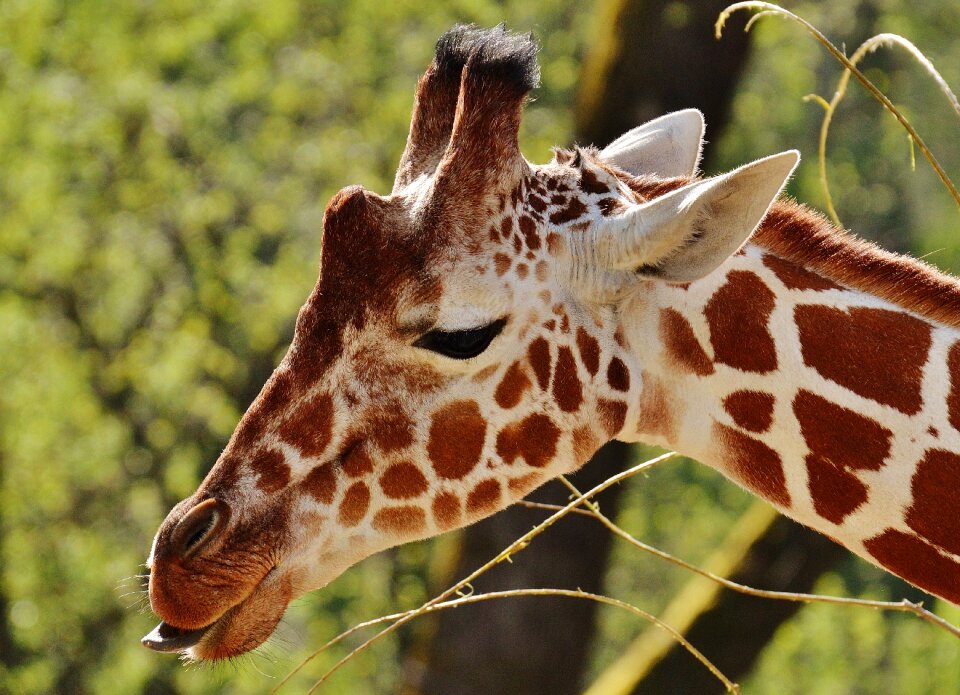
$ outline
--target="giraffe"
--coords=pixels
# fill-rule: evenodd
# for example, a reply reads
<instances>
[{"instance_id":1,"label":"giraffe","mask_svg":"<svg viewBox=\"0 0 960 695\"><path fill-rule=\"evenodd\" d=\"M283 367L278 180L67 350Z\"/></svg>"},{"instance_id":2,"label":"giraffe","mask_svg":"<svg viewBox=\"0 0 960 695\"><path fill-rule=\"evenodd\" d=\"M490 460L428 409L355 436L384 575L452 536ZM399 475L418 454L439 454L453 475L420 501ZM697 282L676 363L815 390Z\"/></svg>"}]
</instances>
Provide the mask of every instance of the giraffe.
<instances>
[{"instance_id":1,"label":"giraffe","mask_svg":"<svg viewBox=\"0 0 960 695\"><path fill-rule=\"evenodd\" d=\"M821 215L779 196L799 157L790 150L712 178L697 177L704 121L693 109L668 115L634 129L607 147L560 150L542 167L527 163L518 147L522 103L539 81L535 40L500 28L456 27L439 39L434 60L418 83L408 139L390 195L381 196L354 185L335 194L325 213L319 278L297 318L292 344L196 492L171 510L154 539L148 562L150 607L163 620L143 641L148 648L216 661L249 651L268 639L292 599L326 584L356 562L384 548L462 527L506 507L549 479L580 467L606 440L642 441L675 449L713 467L790 516L931 593L960 603L960 320L960 282L918 261L889 253L830 226Z\"/></svg>"}]
</instances>

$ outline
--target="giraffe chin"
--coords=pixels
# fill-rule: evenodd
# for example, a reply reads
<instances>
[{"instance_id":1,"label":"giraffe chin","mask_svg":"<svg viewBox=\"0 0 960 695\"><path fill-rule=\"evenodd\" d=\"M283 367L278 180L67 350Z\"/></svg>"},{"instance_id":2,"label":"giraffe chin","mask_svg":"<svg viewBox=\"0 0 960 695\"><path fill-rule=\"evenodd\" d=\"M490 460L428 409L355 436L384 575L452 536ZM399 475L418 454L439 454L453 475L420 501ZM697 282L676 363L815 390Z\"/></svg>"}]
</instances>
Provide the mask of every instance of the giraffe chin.
<instances>
[{"instance_id":1,"label":"giraffe chin","mask_svg":"<svg viewBox=\"0 0 960 695\"><path fill-rule=\"evenodd\" d=\"M292 588L289 578L278 574L274 569L244 600L229 609L210 625L194 630L184 630L162 622L141 641L145 647L162 652L181 652L192 661L218 661L238 656L257 648L269 638L280 621L292 596Z\"/></svg>"}]
</instances>

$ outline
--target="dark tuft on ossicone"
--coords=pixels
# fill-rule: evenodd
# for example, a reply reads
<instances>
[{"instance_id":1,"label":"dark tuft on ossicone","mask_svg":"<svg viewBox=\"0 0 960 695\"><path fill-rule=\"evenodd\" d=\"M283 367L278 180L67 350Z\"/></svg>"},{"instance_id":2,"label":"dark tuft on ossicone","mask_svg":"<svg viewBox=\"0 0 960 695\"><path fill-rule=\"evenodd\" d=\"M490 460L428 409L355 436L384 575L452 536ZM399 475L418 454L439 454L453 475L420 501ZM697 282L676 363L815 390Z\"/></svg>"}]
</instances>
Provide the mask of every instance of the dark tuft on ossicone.
<instances>
[{"instance_id":1,"label":"dark tuft on ossicone","mask_svg":"<svg viewBox=\"0 0 960 695\"><path fill-rule=\"evenodd\" d=\"M506 31L505 25L501 24L491 29L481 29L473 25L457 25L441 36L436 45L435 64L437 73L448 79L458 79L465 65L469 60L471 72L489 76L513 86L521 93L525 93L539 86L540 74L537 56L540 46L532 34L518 34Z\"/></svg>"}]
</instances>

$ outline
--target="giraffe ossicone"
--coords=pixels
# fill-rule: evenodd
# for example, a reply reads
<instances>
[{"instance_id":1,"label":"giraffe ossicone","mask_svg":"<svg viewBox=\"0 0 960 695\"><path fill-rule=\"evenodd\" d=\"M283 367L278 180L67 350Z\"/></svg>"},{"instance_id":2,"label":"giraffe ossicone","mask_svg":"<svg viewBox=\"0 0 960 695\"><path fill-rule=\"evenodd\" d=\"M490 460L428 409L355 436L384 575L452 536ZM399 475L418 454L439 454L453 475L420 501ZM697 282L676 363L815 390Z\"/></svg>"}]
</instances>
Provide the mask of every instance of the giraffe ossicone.
<instances>
[{"instance_id":1,"label":"giraffe ossicone","mask_svg":"<svg viewBox=\"0 0 960 695\"><path fill-rule=\"evenodd\" d=\"M523 101L540 78L531 37L459 26L441 37L434 60L418 83L410 131L391 195L380 196L356 186L338 192L325 214L319 280L299 313L291 347L239 424L221 456L194 494L173 509L159 529L149 557L151 606L163 622L143 642L160 651L185 651L193 659L223 659L248 651L268 639L291 599L324 585L356 562L384 548L464 526L507 506L551 478L578 468L609 438L663 445L700 459L797 519L931 593L960 602L960 283L917 261L890 254L831 227L822 217L778 196L799 158L794 151L768 157L719 177L696 178L704 126L697 111L677 112L635 129L604 149L559 150L545 166L531 165L520 154L517 137Z\"/></svg>"}]
</instances>

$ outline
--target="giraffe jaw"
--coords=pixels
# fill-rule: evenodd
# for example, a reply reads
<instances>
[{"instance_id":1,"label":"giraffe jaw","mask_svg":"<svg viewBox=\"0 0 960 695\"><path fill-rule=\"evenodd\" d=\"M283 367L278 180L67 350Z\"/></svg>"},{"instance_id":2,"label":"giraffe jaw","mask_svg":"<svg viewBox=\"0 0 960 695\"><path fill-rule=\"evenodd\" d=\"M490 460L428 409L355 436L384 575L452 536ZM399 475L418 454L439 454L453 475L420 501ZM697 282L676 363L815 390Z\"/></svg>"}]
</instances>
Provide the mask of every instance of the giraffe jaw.
<instances>
[{"instance_id":1,"label":"giraffe jaw","mask_svg":"<svg viewBox=\"0 0 960 695\"><path fill-rule=\"evenodd\" d=\"M213 622L201 628L188 630L175 627L163 621L141 640L142 645L152 650L163 652L180 652L193 661L216 661L231 658L255 649L268 639L280 621L289 602L293 598L291 582L288 575L281 575L274 567L251 591L244 599L227 610Z\"/></svg>"}]
</instances>

